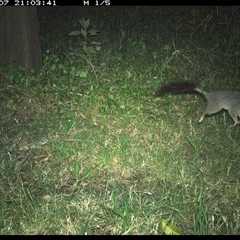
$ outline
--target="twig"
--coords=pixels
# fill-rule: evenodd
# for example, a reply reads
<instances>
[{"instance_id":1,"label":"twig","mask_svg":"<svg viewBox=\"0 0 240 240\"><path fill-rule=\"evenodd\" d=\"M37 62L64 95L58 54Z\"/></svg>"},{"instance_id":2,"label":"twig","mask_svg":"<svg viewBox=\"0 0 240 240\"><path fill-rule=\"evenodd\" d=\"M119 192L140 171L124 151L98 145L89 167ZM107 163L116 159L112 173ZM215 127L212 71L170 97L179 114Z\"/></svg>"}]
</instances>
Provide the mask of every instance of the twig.
<instances>
[{"instance_id":1,"label":"twig","mask_svg":"<svg viewBox=\"0 0 240 240\"><path fill-rule=\"evenodd\" d=\"M193 33L189 36L188 41L198 29L206 20L210 17L211 13L198 25L198 27L192 32Z\"/></svg>"}]
</instances>

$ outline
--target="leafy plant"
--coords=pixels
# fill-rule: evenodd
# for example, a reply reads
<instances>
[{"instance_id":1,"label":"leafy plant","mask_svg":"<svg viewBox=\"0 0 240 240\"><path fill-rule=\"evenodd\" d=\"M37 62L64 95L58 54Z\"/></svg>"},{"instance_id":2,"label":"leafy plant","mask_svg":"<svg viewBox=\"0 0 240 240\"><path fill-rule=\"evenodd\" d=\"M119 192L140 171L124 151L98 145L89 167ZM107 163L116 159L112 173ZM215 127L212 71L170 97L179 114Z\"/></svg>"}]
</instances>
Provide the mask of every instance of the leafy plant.
<instances>
[{"instance_id":1,"label":"leafy plant","mask_svg":"<svg viewBox=\"0 0 240 240\"><path fill-rule=\"evenodd\" d=\"M205 235L208 234L208 227L209 223L208 219L206 203L206 199L202 196L202 186L201 184L200 193L198 199L198 209L196 213L195 215L194 213L193 222L194 230L195 234Z\"/></svg>"},{"instance_id":2,"label":"leafy plant","mask_svg":"<svg viewBox=\"0 0 240 240\"><path fill-rule=\"evenodd\" d=\"M90 36L95 36L97 35L99 31L95 29L89 29L90 25L90 19L86 20L82 19L77 22L80 24L81 28L80 30L75 30L71 32L68 34L69 36L78 37L82 36L84 38L84 42L80 42L80 44L85 52L89 54L95 53L101 51L101 43L95 41L91 41L90 38Z\"/></svg>"}]
</instances>

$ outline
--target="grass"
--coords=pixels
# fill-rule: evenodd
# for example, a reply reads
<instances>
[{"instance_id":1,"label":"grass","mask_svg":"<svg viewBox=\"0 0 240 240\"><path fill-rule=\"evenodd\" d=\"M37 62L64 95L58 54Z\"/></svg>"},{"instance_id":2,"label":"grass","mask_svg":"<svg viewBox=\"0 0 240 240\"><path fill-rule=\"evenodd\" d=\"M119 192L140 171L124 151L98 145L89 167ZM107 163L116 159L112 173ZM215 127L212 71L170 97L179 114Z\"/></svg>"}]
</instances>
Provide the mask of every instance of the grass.
<instances>
[{"instance_id":1,"label":"grass","mask_svg":"<svg viewBox=\"0 0 240 240\"><path fill-rule=\"evenodd\" d=\"M93 9L78 17L80 10L69 8L71 13L64 18L59 7L57 16L63 16L54 22L56 26L48 33L49 21L53 22L47 14L39 12L39 20L45 27L42 31L43 48L50 49L50 54L44 54L44 68L38 76L23 77L19 68L1 67L1 75L6 80L1 83L1 109L4 114L1 116L0 165L0 201L1 205L0 218L0 234L168 234L162 227L162 222L166 220L169 225L179 228L181 234L240 234L239 220L240 216L239 203L239 125L230 130L232 119L224 112L205 118L200 125L198 122L206 103L200 96L192 95L168 96L157 100L153 95L158 86L171 81L192 79L198 82L207 91L223 88L238 89L237 79L239 75L238 64L239 59L238 44L239 29L235 22L237 14L234 8L209 8L199 7L161 7L157 9L149 7L117 8L113 7L111 11L105 9L92 14ZM81 18L88 18L89 13L92 28L100 29L101 35L93 37L95 41L99 41L102 47L101 51L93 53L82 51L77 40L66 35L79 26L73 24ZM115 11L120 11L120 18L114 18ZM107 20L112 16L113 22ZM98 18L102 19L100 27ZM58 23L63 29L58 28Z\"/></svg>"}]
</instances>

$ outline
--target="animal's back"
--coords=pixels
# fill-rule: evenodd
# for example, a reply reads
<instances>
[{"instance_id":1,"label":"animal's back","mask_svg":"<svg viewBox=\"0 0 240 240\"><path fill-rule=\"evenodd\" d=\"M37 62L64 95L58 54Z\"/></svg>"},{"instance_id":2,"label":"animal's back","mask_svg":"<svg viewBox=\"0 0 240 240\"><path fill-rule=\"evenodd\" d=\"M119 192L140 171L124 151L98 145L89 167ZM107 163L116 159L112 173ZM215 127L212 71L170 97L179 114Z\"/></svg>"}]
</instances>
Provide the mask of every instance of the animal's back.
<instances>
[{"instance_id":1,"label":"animal's back","mask_svg":"<svg viewBox=\"0 0 240 240\"><path fill-rule=\"evenodd\" d=\"M219 111L222 109L228 110L229 111L237 109L239 109L238 113L239 111L240 113L240 92L235 92L228 90L218 90L220 91L209 92L205 94L206 100L207 98L209 108L211 108L215 113L214 109L219 109Z\"/></svg>"}]
</instances>

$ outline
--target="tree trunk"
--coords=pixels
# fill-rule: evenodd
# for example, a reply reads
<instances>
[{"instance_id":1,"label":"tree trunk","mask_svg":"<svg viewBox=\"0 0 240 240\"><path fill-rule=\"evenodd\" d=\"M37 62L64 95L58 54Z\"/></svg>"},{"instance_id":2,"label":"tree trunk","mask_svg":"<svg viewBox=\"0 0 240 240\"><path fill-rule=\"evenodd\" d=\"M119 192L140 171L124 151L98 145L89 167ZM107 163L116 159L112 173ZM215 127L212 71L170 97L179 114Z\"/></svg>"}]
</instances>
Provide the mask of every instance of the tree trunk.
<instances>
[{"instance_id":1,"label":"tree trunk","mask_svg":"<svg viewBox=\"0 0 240 240\"><path fill-rule=\"evenodd\" d=\"M0 63L6 63L15 62L21 66L25 68L33 68L37 74L42 67L41 51L39 35L39 25L37 17L37 11L36 7L26 7L6 6L4 7L0 7Z\"/></svg>"}]
</instances>

